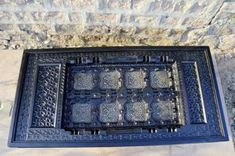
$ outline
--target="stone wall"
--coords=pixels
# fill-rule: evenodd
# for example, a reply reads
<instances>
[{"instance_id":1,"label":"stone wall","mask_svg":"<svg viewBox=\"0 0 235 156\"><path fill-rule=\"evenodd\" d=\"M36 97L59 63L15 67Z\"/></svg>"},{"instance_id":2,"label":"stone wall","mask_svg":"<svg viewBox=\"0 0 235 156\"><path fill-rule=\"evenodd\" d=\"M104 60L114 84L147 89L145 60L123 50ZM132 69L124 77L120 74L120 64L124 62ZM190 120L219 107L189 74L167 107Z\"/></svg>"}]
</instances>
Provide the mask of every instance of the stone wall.
<instances>
[{"instance_id":1,"label":"stone wall","mask_svg":"<svg viewBox=\"0 0 235 156\"><path fill-rule=\"evenodd\" d=\"M0 49L7 49L43 48L54 47L67 47L90 46L132 45L208 45L222 53L226 51L234 52L234 44L227 42L235 39L235 8L235 2L229 1L217 0L121 0L0 0Z\"/></svg>"},{"instance_id":2,"label":"stone wall","mask_svg":"<svg viewBox=\"0 0 235 156\"><path fill-rule=\"evenodd\" d=\"M234 73L235 61L235 0L0 0L0 49L15 49L38 48L65 47L96 46L151 45L206 45L210 46L211 50L215 55L219 64L220 74L222 78L223 87L228 108L230 121L234 124L233 128L235 137L235 79Z\"/></svg>"}]
</instances>

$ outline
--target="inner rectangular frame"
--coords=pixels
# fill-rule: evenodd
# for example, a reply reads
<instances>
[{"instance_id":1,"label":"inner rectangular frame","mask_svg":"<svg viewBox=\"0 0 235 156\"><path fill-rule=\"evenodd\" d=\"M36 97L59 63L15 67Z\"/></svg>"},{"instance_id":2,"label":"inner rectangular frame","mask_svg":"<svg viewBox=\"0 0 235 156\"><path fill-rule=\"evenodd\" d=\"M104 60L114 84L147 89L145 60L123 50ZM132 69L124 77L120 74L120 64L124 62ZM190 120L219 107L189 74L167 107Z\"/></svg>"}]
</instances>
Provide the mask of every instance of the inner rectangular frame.
<instances>
[{"instance_id":1,"label":"inner rectangular frame","mask_svg":"<svg viewBox=\"0 0 235 156\"><path fill-rule=\"evenodd\" d=\"M177 62L168 62L166 63L157 63L149 64L151 63L141 64L130 63L120 64L102 64L90 65L68 64L66 72L67 72L66 79L67 82L65 99L66 99L64 106L63 119L63 129L111 129L116 128L120 129L135 128L167 128L172 127L176 128L182 126L184 122L183 108L182 104L179 80ZM114 70L120 69L122 73L122 77L123 79L125 74L131 67L134 71L138 71L138 69L145 69L146 74L147 84L143 89L131 89L126 87L124 81L118 90L112 89L107 89L107 90L99 88L99 79L96 83L98 84L93 89L89 90L79 90L74 88L74 76L81 71L86 71L86 69L90 71L96 71L96 75L107 69ZM149 119L143 122L133 122L127 121L126 117L125 106L133 95L138 95L134 99L137 103L141 98L148 103ZM100 112L98 107L105 101L114 101L117 99L121 105L121 117L122 119L115 123L102 123L99 119ZM174 112L175 117L174 120L168 120L162 121L154 120L152 116L153 110L153 103L156 103L156 99L160 99L160 101L166 101L172 100L175 107L176 112ZM157 68L161 71L168 69L172 75L173 80L174 84L168 88L157 88L151 87L150 78L150 72L152 72ZM73 114L73 109L72 105L77 103L82 104L82 108L84 107L84 103L89 103L93 106L91 108L85 107L92 110L93 117L91 122L76 123L72 121L71 116L72 118L71 111ZM107 100L107 95L111 96ZM72 99L68 98L72 96Z\"/></svg>"}]
</instances>

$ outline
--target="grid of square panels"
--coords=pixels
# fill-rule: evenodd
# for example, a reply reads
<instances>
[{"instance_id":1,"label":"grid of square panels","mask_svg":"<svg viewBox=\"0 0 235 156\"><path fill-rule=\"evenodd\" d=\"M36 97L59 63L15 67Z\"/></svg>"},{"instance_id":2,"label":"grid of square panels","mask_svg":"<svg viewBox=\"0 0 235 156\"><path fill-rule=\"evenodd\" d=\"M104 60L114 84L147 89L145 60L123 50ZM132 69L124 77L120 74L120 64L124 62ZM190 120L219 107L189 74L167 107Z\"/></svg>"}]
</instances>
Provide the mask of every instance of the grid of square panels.
<instances>
[{"instance_id":1,"label":"grid of square panels","mask_svg":"<svg viewBox=\"0 0 235 156\"><path fill-rule=\"evenodd\" d=\"M103 128L137 126L145 127L146 126L160 126L172 124L181 125L181 117L177 111L180 104L178 91L175 84L178 83L177 73L172 67L176 65L170 64L165 65L153 65L147 68L145 65L138 65L132 66L128 65L124 66L112 65L108 65L100 67L92 66L85 67L77 66L72 66L69 68L70 76L72 79L69 84L68 96L74 97L67 104L68 112L72 112L72 118L67 115L69 119L64 123L69 127L75 127L80 128L84 127Z\"/></svg>"},{"instance_id":2,"label":"grid of square panels","mask_svg":"<svg viewBox=\"0 0 235 156\"><path fill-rule=\"evenodd\" d=\"M135 70L131 68L130 67L128 71L124 73L123 79L122 81L121 73L121 69L117 70L118 69L111 70L107 68L100 73L98 74L91 70L86 71L82 71L75 74L74 79L74 89L77 90L91 90L95 87L95 83L98 77L99 81L99 85L100 89L104 89L102 90L109 89L118 90L121 86L123 81L125 81L125 84L124 84L127 89L143 89L147 86L146 81L146 72L140 68ZM150 86L155 89L164 88L169 88L171 87L173 83L173 79L171 77L171 71L164 70L160 70L156 68L150 72L149 82L150 80Z\"/></svg>"}]
</instances>

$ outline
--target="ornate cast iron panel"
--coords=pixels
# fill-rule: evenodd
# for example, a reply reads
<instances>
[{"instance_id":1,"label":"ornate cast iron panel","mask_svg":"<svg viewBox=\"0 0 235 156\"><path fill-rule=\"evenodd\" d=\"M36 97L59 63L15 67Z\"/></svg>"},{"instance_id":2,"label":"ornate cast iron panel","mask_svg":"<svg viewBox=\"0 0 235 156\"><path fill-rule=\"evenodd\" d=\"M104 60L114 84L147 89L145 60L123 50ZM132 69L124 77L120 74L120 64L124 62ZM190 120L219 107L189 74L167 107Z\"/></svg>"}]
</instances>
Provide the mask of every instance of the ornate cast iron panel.
<instances>
[{"instance_id":1,"label":"ornate cast iron panel","mask_svg":"<svg viewBox=\"0 0 235 156\"><path fill-rule=\"evenodd\" d=\"M18 147L35 147L92 146L114 146L147 145L203 142L224 141L228 140L215 73L210 52L208 47L111 47L109 48L88 48L33 50L25 50L18 85L16 99L9 141L9 146Z\"/></svg>"}]
</instances>

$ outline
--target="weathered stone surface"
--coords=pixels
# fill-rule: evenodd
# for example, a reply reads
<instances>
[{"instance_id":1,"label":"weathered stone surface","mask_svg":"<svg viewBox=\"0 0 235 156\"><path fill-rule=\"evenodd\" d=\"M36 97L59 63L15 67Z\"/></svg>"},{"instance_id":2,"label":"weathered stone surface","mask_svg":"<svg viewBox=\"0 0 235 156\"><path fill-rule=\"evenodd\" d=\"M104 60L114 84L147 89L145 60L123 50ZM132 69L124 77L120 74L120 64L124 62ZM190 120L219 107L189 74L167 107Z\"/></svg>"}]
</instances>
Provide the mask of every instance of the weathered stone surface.
<instances>
[{"instance_id":1,"label":"weathered stone surface","mask_svg":"<svg viewBox=\"0 0 235 156\"><path fill-rule=\"evenodd\" d=\"M155 2L151 2L149 6L148 11L154 12L155 11L159 11L161 8L161 1L153 1Z\"/></svg>"},{"instance_id":2,"label":"weathered stone surface","mask_svg":"<svg viewBox=\"0 0 235 156\"><path fill-rule=\"evenodd\" d=\"M15 16L18 22L19 21L27 23L29 22L33 22L32 16L28 13L30 12L25 12L17 11L19 12L15 12Z\"/></svg>"},{"instance_id":3,"label":"weathered stone surface","mask_svg":"<svg viewBox=\"0 0 235 156\"><path fill-rule=\"evenodd\" d=\"M232 73L231 77L232 83L230 87L228 88L231 89L233 91L235 91L235 73ZM233 102L235 102L234 99Z\"/></svg>"},{"instance_id":4,"label":"weathered stone surface","mask_svg":"<svg viewBox=\"0 0 235 156\"><path fill-rule=\"evenodd\" d=\"M162 1L161 5L161 9L164 11L170 11L171 13L173 6L173 1L169 0L166 0Z\"/></svg>"},{"instance_id":5,"label":"weathered stone surface","mask_svg":"<svg viewBox=\"0 0 235 156\"><path fill-rule=\"evenodd\" d=\"M148 0L146 3L146 0L133 0L132 4L132 8L135 10L141 11L145 11L147 8Z\"/></svg>"},{"instance_id":6,"label":"weathered stone surface","mask_svg":"<svg viewBox=\"0 0 235 156\"><path fill-rule=\"evenodd\" d=\"M54 9L60 7L64 7L64 3L63 0L50 0L50 4L49 2L48 6Z\"/></svg>"},{"instance_id":7,"label":"weathered stone surface","mask_svg":"<svg viewBox=\"0 0 235 156\"><path fill-rule=\"evenodd\" d=\"M108 0L107 5L108 8L111 9L130 9L131 7L131 0Z\"/></svg>"},{"instance_id":8,"label":"weathered stone surface","mask_svg":"<svg viewBox=\"0 0 235 156\"><path fill-rule=\"evenodd\" d=\"M235 48L235 43L234 45L235 41L235 34L231 34L233 35L227 35L219 37L219 44L220 42L219 47L220 49L225 50L231 49Z\"/></svg>"},{"instance_id":9,"label":"weathered stone surface","mask_svg":"<svg viewBox=\"0 0 235 156\"><path fill-rule=\"evenodd\" d=\"M68 14L70 22L73 23L81 24L82 22L82 17L81 13L77 12L72 12Z\"/></svg>"},{"instance_id":10,"label":"weathered stone surface","mask_svg":"<svg viewBox=\"0 0 235 156\"><path fill-rule=\"evenodd\" d=\"M187 17L189 18L185 18L182 23L182 25L184 25L188 27L195 28L201 28L208 24L210 20L208 19L202 18L198 17L200 18L194 17Z\"/></svg>"},{"instance_id":11,"label":"weathered stone surface","mask_svg":"<svg viewBox=\"0 0 235 156\"><path fill-rule=\"evenodd\" d=\"M64 6L75 10L78 10L82 8L94 8L96 3L95 0L64 0L63 2Z\"/></svg>"},{"instance_id":12,"label":"weathered stone surface","mask_svg":"<svg viewBox=\"0 0 235 156\"><path fill-rule=\"evenodd\" d=\"M3 32L13 31L17 31L18 29L17 30L17 25L13 24L0 24L0 31Z\"/></svg>"},{"instance_id":13,"label":"weathered stone surface","mask_svg":"<svg viewBox=\"0 0 235 156\"><path fill-rule=\"evenodd\" d=\"M79 46L141 45L209 45L216 49L221 49L220 52L228 51L233 52L234 47L231 41L234 39L235 27L234 2L225 2L222 6L221 0L211 1L185 1L181 0L173 1L162 1L164 0L154 1L151 0L145 1L140 0L126 1L101 0L97 1L90 0L86 1L68 0L70 1L58 0L44 1L40 0L26 1L11 1L5 0L1 2L0 10L4 10L0 13L1 48L6 48L37 48L56 47ZM12 38L18 38L17 40Z\"/></svg>"},{"instance_id":14,"label":"weathered stone surface","mask_svg":"<svg viewBox=\"0 0 235 156\"><path fill-rule=\"evenodd\" d=\"M0 22L4 22L3 23L5 22L13 20L12 19L12 13L10 12L4 11L0 11Z\"/></svg>"},{"instance_id":15,"label":"weathered stone surface","mask_svg":"<svg viewBox=\"0 0 235 156\"><path fill-rule=\"evenodd\" d=\"M68 23L68 17L65 12L53 11L55 12L47 12L41 11L39 12L32 12L32 16L34 21L45 23Z\"/></svg>"},{"instance_id":16,"label":"weathered stone surface","mask_svg":"<svg viewBox=\"0 0 235 156\"><path fill-rule=\"evenodd\" d=\"M58 24L56 25L55 26L55 33L57 33L65 35L69 34L72 35L76 34L77 35L81 34L82 30L83 30L81 26L82 25L74 24Z\"/></svg>"},{"instance_id":17,"label":"weathered stone surface","mask_svg":"<svg viewBox=\"0 0 235 156\"><path fill-rule=\"evenodd\" d=\"M225 100L228 112L228 117L230 121L232 133L233 133L233 136L235 135L235 116L234 112L235 106L235 76L234 72L235 66L235 55L225 56L224 54L224 57L219 60L218 63L218 67L221 78L221 81L225 97ZM235 137L233 137L233 140L235 141Z\"/></svg>"},{"instance_id":18,"label":"weathered stone surface","mask_svg":"<svg viewBox=\"0 0 235 156\"><path fill-rule=\"evenodd\" d=\"M18 8L25 9L32 9L32 10L36 8L38 9L42 9L42 8L46 7L46 6L43 0L1 0L0 2L0 6L4 8L8 8L10 9L15 8L13 9L17 9L21 10Z\"/></svg>"},{"instance_id":19,"label":"weathered stone surface","mask_svg":"<svg viewBox=\"0 0 235 156\"><path fill-rule=\"evenodd\" d=\"M118 15L119 14L104 13L106 14L94 13L87 13L87 23L90 24L96 25L103 24L113 25L117 25L118 19L117 21Z\"/></svg>"},{"instance_id":20,"label":"weathered stone surface","mask_svg":"<svg viewBox=\"0 0 235 156\"><path fill-rule=\"evenodd\" d=\"M175 12L179 12L184 13L187 7L186 6L186 1L182 0L180 1L175 3L173 11Z\"/></svg>"},{"instance_id":21,"label":"weathered stone surface","mask_svg":"<svg viewBox=\"0 0 235 156\"><path fill-rule=\"evenodd\" d=\"M179 19L180 18L176 17L162 16L160 21L160 25L174 26L178 24L179 20Z\"/></svg>"},{"instance_id":22,"label":"weathered stone surface","mask_svg":"<svg viewBox=\"0 0 235 156\"><path fill-rule=\"evenodd\" d=\"M210 35L203 37L203 39L201 40L201 44L206 46L210 46L210 48L218 48L219 41L218 37L219 38L218 36L214 35Z\"/></svg>"},{"instance_id":23,"label":"weathered stone surface","mask_svg":"<svg viewBox=\"0 0 235 156\"><path fill-rule=\"evenodd\" d=\"M142 16L132 15L134 16L130 16L130 18L129 22L132 23L136 24L140 26L144 26L148 25L149 27L153 26L152 27L156 26L157 21L157 17L151 16Z\"/></svg>"}]
</instances>

